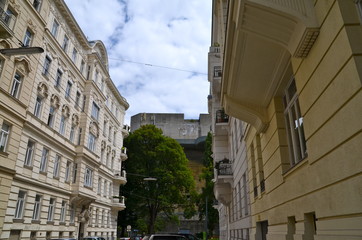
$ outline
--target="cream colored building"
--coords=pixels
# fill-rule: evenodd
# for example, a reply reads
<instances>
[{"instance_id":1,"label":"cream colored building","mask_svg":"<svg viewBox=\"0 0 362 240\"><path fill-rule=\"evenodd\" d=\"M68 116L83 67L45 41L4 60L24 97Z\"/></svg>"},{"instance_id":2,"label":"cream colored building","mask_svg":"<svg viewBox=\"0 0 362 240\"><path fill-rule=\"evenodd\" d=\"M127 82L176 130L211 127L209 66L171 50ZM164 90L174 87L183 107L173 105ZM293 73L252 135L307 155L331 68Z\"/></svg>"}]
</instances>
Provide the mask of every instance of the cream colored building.
<instances>
[{"instance_id":1,"label":"cream colored building","mask_svg":"<svg viewBox=\"0 0 362 240\"><path fill-rule=\"evenodd\" d=\"M212 79L210 105L215 107L215 98L230 119L223 126L215 122L214 158L217 163L225 157L232 161L232 176L225 180L216 174L215 194L221 203L219 207L221 222L231 218L229 209L233 200L222 202L228 198L235 199L233 188L236 178L240 177L242 167L238 167L232 152L233 146L239 144L239 139L232 138L232 119L238 119L242 121L247 163L247 178L250 203L251 227L248 236L235 235L235 225L226 230L220 239L248 239L269 240L290 239L301 240L362 239L362 133L362 94L361 90L362 78L361 46L362 36L362 0L213 0L212 46L208 55L218 53L220 60L220 81ZM216 110L212 107L212 113L216 118ZM209 74L214 74L210 68L209 61Z\"/></svg>"},{"instance_id":2,"label":"cream colored building","mask_svg":"<svg viewBox=\"0 0 362 240\"><path fill-rule=\"evenodd\" d=\"M124 197L119 196L119 186L126 183L126 173L121 171L122 161L127 160L126 149L122 148L124 137L128 137L129 127L123 124L125 112L129 106L127 102L120 94L111 79L108 70L108 60L106 48L101 41L88 41L63 0L52 1L48 0L0 0L0 49L19 47L18 40L31 47L41 47L45 50L43 54L7 56L0 54L0 165L0 239L46 239L60 237L102 236L108 239L116 239L118 211L125 209Z\"/></svg>"}]
</instances>

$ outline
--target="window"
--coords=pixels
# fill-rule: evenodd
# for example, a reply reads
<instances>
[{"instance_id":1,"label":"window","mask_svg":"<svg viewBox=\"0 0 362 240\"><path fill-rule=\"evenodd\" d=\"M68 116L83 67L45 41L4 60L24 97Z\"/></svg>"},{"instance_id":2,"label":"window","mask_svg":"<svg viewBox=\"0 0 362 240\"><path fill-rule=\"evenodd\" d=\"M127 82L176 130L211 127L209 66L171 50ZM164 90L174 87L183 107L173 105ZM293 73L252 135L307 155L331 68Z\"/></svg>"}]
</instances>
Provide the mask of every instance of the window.
<instances>
[{"instance_id":1,"label":"window","mask_svg":"<svg viewBox=\"0 0 362 240\"><path fill-rule=\"evenodd\" d=\"M60 124L59 132L62 136L63 135L65 134L66 122L66 118L63 114L61 117Z\"/></svg>"},{"instance_id":2,"label":"window","mask_svg":"<svg viewBox=\"0 0 362 240\"><path fill-rule=\"evenodd\" d=\"M35 10L39 12L40 11L41 1L42 0L34 0L33 2L33 6Z\"/></svg>"},{"instance_id":3,"label":"window","mask_svg":"<svg viewBox=\"0 0 362 240\"><path fill-rule=\"evenodd\" d=\"M21 84L22 77L17 73L15 73L12 86L11 91L10 93L13 97L18 98L19 93Z\"/></svg>"},{"instance_id":4,"label":"window","mask_svg":"<svg viewBox=\"0 0 362 240\"><path fill-rule=\"evenodd\" d=\"M47 124L49 127L53 127L53 124L55 116L55 110L53 106L50 106L48 118Z\"/></svg>"},{"instance_id":5,"label":"window","mask_svg":"<svg viewBox=\"0 0 362 240\"><path fill-rule=\"evenodd\" d=\"M75 130L76 127L73 125L72 124L70 131L69 141L73 143L74 140Z\"/></svg>"},{"instance_id":6,"label":"window","mask_svg":"<svg viewBox=\"0 0 362 240\"><path fill-rule=\"evenodd\" d=\"M53 221L54 219L55 203L55 198L50 198L48 212L47 220L49 221Z\"/></svg>"},{"instance_id":7,"label":"window","mask_svg":"<svg viewBox=\"0 0 362 240\"><path fill-rule=\"evenodd\" d=\"M69 38L65 35L64 34L63 45L62 43L62 48L66 53L67 49L69 42Z\"/></svg>"},{"instance_id":8,"label":"window","mask_svg":"<svg viewBox=\"0 0 362 240\"><path fill-rule=\"evenodd\" d=\"M41 159L40 166L40 170L41 172L45 172L46 170L48 158L49 152L49 150L45 148L43 148Z\"/></svg>"},{"instance_id":9,"label":"window","mask_svg":"<svg viewBox=\"0 0 362 240\"><path fill-rule=\"evenodd\" d=\"M20 190L18 194L18 197L16 205L15 213L14 218L17 219L22 219L23 215L24 208L25 202L26 192L21 190Z\"/></svg>"},{"instance_id":10,"label":"window","mask_svg":"<svg viewBox=\"0 0 362 240\"><path fill-rule=\"evenodd\" d=\"M109 186L109 191L108 194L109 192L109 197L112 198L112 184L110 181Z\"/></svg>"},{"instance_id":11,"label":"window","mask_svg":"<svg viewBox=\"0 0 362 240\"><path fill-rule=\"evenodd\" d=\"M100 108L99 107L94 101L93 104L92 108L92 112L91 116L95 119L98 120Z\"/></svg>"},{"instance_id":12,"label":"window","mask_svg":"<svg viewBox=\"0 0 362 240\"><path fill-rule=\"evenodd\" d=\"M85 63L83 59L81 62L80 69L81 74L83 75L85 67Z\"/></svg>"},{"instance_id":13,"label":"window","mask_svg":"<svg viewBox=\"0 0 362 240\"><path fill-rule=\"evenodd\" d=\"M77 177L77 167L78 169L77 165L78 167L77 163L74 163L73 172L73 177L72 177L73 179L73 183L76 183Z\"/></svg>"},{"instance_id":14,"label":"window","mask_svg":"<svg viewBox=\"0 0 362 240\"><path fill-rule=\"evenodd\" d=\"M29 47L31 45L32 39L32 35L33 35L29 30L28 28L25 33L25 35L23 41L23 46L25 47Z\"/></svg>"},{"instance_id":15,"label":"window","mask_svg":"<svg viewBox=\"0 0 362 240\"><path fill-rule=\"evenodd\" d=\"M94 76L94 82L97 83L98 83L98 78L99 74L98 70L96 70Z\"/></svg>"},{"instance_id":16,"label":"window","mask_svg":"<svg viewBox=\"0 0 362 240\"><path fill-rule=\"evenodd\" d=\"M35 116L39 118L40 118L42 105L42 98L39 96L37 96L35 104L34 113Z\"/></svg>"},{"instance_id":17,"label":"window","mask_svg":"<svg viewBox=\"0 0 362 240\"><path fill-rule=\"evenodd\" d=\"M35 144L36 143L30 140L28 140L28 142L25 156L24 165L28 166L32 166L32 161L34 150Z\"/></svg>"},{"instance_id":18,"label":"window","mask_svg":"<svg viewBox=\"0 0 362 240\"><path fill-rule=\"evenodd\" d=\"M40 218L40 214L41 202L42 196L38 194L36 194L35 199L32 218L34 220L39 220Z\"/></svg>"},{"instance_id":19,"label":"window","mask_svg":"<svg viewBox=\"0 0 362 240\"><path fill-rule=\"evenodd\" d=\"M79 107L80 106L79 102L80 102L81 93L78 91L76 92L75 107Z\"/></svg>"},{"instance_id":20,"label":"window","mask_svg":"<svg viewBox=\"0 0 362 240\"><path fill-rule=\"evenodd\" d=\"M61 161L61 156L57 154L56 155L54 161L53 177L55 178L59 178L59 172Z\"/></svg>"},{"instance_id":21,"label":"window","mask_svg":"<svg viewBox=\"0 0 362 240\"><path fill-rule=\"evenodd\" d=\"M96 141L96 137L91 133L90 132L88 142L88 146L89 150L94 151L95 151Z\"/></svg>"},{"instance_id":22,"label":"window","mask_svg":"<svg viewBox=\"0 0 362 240\"><path fill-rule=\"evenodd\" d=\"M46 56L45 59L43 67L43 71L42 73L46 76L48 76L50 70L50 66L52 61L49 56Z\"/></svg>"},{"instance_id":23,"label":"window","mask_svg":"<svg viewBox=\"0 0 362 240\"><path fill-rule=\"evenodd\" d=\"M60 222L65 222L66 210L66 201L63 200L62 202L60 216Z\"/></svg>"},{"instance_id":24,"label":"window","mask_svg":"<svg viewBox=\"0 0 362 240\"><path fill-rule=\"evenodd\" d=\"M74 223L75 221L75 209L74 205L70 205L70 223Z\"/></svg>"},{"instance_id":25,"label":"window","mask_svg":"<svg viewBox=\"0 0 362 240\"><path fill-rule=\"evenodd\" d=\"M10 132L10 125L9 125L5 123L3 123L2 126L0 134L0 152L5 152L6 150L8 139Z\"/></svg>"},{"instance_id":26,"label":"window","mask_svg":"<svg viewBox=\"0 0 362 240\"><path fill-rule=\"evenodd\" d=\"M59 23L55 20L54 20L51 33L52 33L53 36L56 37L58 32L59 27Z\"/></svg>"},{"instance_id":27,"label":"window","mask_svg":"<svg viewBox=\"0 0 362 240\"><path fill-rule=\"evenodd\" d=\"M75 63L77 59L77 52L76 48L73 48L72 57L72 61Z\"/></svg>"},{"instance_id":28,"label":"window","mask_svg":"<svg viewBox=\"0 0 362 240\"><path fill-rule=\"evenodd\" d=\"M116 139L117 132L115 131L114 130L113 141L114 146L116 146L116 141L117 137Z\"/></svg>"},{"instance_id":29,"label":"window","mask_svg":"<svg viewBox=\"0 0 362 240\"><path fill-rule=\"evenodd\" d=\"M101 179L99 176L98 181L97 194L100 195L101 193Z\"/></svg>"},{"instance_id":30,"label":"window","mask_svg":"<svg viewBox=\"0 0 362 240\"><path fill-rule=\"evenodd\" d=\"M307 152L303 124L303 118L300 112L299 103L295 81L294 77L286 89L283 99L284 107L284 114L286 126L287 136L289 148L291 166L293 166L302 160L307 156Z\"/></svg>"},{"instance_id":31,"label":"window","mask_svg":"<svg viewBox=\"0 0 362 240\"><path fill-rule=\"evenodd\" d=\"M82 128L79 128L78 136L78 140L77 145L80 145L81 141L82 132Z\"/></svg>"},{"instance_id":32,"label":"window","mask_svg":"<svg viewBox=\"0 0 362 240\"><path fill-rule=\"evenodd\" d=\"M103 196L105 196L106 198L107 194L107 182L108 181L104 180L103 194Z\"/></svg>"},{"instance_id":33,"label":"window","mask_svg":"<svg viewBox=\"0 0 362 240\"><path fill-rule=\"evenodd\" d=\"M101 91L104 92L104 90L105 82L103 78L101 80Z\"/></svg>"},{"instance_id":34,"label":"window","mask_svg":"<svg viewBox=\"0 0 362 240\"><path fill-rule=\"evenodd\" d=\"M69 182L70 180L71 163L70 161L67 161L66 165L65 174L65 182Z\"/></svg>"},{"instance_id":35,"label":"window","mask_svg":"<svg viewBox=\"0 0 362 240\"><path fill-rule=\"evenodd\" d=\"M72 85L73 85L71 81L69 81L68 80L66 89L65 93L65 97L68 98L70 97Z\"/></svg>"},{"instance_id":36,"label":"window","mask_svg":"<svg viewBox=\"0 0 362 240\"><path fill-rule=\"evenodd\" d=\"M55 87L59 87L60 86L63 73L62 72L59 68L57 71L57 72L55 80Z\"/></svg>"},{"instance_id":37,"label":"window","mask_svg":"<svg viewBox=\"0 0 362 240\"><path fill-rule=\"evenodd\" d=\"M16 17L12 10L9 7L6 11L6 13L4 15L4 22L11 28L13 27ZM9 25L11 24L12 26Z\"/></svg>"},{"instance_id":38,"label":"window","mask_svg":"<svg viewBox=\"0 0 362 240\"><path fill-rule=\"evenodd\" d=\"M85 171L84 182L84 186L88 187L92 187L92 177L93 171L88 167L86 167Z\"/></svg>"},{"instance_id":39,"label":"window","mask_svg":"<svg viewBox=\"0 0 362 240\"><path fill-rule=\"evenodd\" d=\"M103 129L103 135L106 136L107 130L106 132L107 128L107 120L104 120Z\"/></svg>"}]
</instances>

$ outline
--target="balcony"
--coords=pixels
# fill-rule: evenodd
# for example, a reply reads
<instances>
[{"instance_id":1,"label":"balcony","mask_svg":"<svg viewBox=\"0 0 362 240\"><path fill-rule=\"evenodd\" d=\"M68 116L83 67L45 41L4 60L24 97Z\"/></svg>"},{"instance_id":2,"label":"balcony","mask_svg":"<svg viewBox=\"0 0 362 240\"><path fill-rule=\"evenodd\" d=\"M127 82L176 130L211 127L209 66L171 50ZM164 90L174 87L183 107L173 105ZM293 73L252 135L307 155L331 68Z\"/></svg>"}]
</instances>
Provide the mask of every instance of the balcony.
<instances>
[{"instance_id":1,"label":"balcony","mask_svg":"<svg viewBox=\"0 0 362 240\"><path fill-rule=\"evenodd\" d=\"M115 182L123 185L126 184L127 181L126 176L126 171L124 170L120 171L118 170L119 171L114 171L114 180Z\"/></svg>"},{"instance_id":2,"label":"balcony","mask_svg":"<svg viewBox=\"0 0 362 240\"><path fill-rule=\"evenodd\" d=\"M122 147L120 156L122 161L124 161L128 158L127 153L127 148L126 147Z\"/></svg>"},{"instance_id":3,"label":"balcony","mask_svg":"<svg viewBox=\"0 0 362 240\"><path fill-rule=\"evenodd\" d=\"M126 138L128 136L130 131L130 127L128 125L124 125L122 129L122 132Z\"/></svg>"},{"instance_id":4,"label":"balcony","mask_svg":"<svg viewBox=\"0 0 362 240\"><path fill-rule=\"evenodd\" d=\"M12 30L15 24L15 20L16 20L15 16L11 14L8 14L4 9L0 7L0 39L8 38L13 36L14 35L13 30Z\"/></svg>"},{"instance_id":5,"label":"balcony","mask_svg":"<svg viewBox=\"0 0 362 240\"><path fill-rule=\"evenodd\" d=\"M215 128L215 135L218 136L223 136L228 135L228 128L229 116L226 114L225 114L224 110L218 110L216 111Z\"/></svg>"},{"instance_id":6,"label":"balcony","mask_svg":"<svg viewBox=\"0 0 362 240\"><path fill-rule=\"evenodd\" d=\"M229 6L232 10L228 16L231 24L227 26L226 39L224 54L222 87L221 92L221 104L229 115L244 121L254 126L258 133L264 132L268 126L268 117L267 108L274 96L282 93L278 92L283 84L289 80L292 73L290 62L291 57L300 58L306 58L313 45L319 33L319 24L316 17L312 0L280 0L276 1L266 0L246 0L242 1L231 1Z\"/></svg>"},{"instance_id":7,"label":"balcony","mask_svg":"<svg viewBox=\"0 0 362 240\"><path fill-rule=\"evenodd\" d=\"M232 164L229 159L224 158L224 159L216 163L215 166L217 174L216 173L214 188L215 198L223 204L226 205L230 204L232 197L232 189L233 179Z\"/></svg>"},{"instance_id":8,"label":"balcony","mask_svg":"<svg viewBox=\"0 0 362 240\"><path fill-rule=\"evenodd\" d=\"M124 210L126 208L125 203L125 198L126 197L122 196L118 198L113 198L112 201L112 210L119 211Z\"/></svg>"}]
</instances>

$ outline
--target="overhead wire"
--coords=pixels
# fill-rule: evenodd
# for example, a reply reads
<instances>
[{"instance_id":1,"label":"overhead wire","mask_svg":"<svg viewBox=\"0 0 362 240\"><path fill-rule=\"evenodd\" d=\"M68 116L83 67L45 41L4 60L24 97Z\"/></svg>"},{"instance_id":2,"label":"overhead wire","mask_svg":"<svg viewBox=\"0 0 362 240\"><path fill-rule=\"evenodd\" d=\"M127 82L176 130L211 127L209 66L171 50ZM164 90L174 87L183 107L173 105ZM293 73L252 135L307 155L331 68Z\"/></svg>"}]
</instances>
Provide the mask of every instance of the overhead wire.
<instances>
[{"instance_id":1,"label":"overhead wire","mask_svg":"<svg viewBox=\"0 0 362 240\"><path fill-rule=\"evenodd\" d=\"M123 59L112 58L108 58L108 59L113 60L125 62L136 64L143 65L150 67L155 67L167 69L172 70L186 72L202 75L207 75L207 73L203 73L189 70L183 69L172 67L165 66L152 64L150 63L139 62Z\"/></svg>"}]
</instances>

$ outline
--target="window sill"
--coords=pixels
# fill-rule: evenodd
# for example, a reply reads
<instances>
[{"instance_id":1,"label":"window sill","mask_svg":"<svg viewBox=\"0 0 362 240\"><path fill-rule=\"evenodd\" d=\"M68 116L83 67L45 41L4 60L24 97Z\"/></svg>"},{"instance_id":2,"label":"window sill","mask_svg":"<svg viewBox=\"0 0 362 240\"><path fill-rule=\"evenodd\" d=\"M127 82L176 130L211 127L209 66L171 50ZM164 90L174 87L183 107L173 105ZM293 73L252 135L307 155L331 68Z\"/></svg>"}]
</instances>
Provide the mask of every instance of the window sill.
<instances>
[{"instance_id":1,"label":"window sill","mask_svg":"<svg viewBox=\"0 0 362 240\"><path fill-rule=\"evenodd\" d=\"M8 157L9 154L5 152L1 151L0 150L0 155L3 156Z\"/></svg>"},{"instance_id":2,"label":"window sill","mask_svg":"<svg viewBox=\"0 0 362 240\"><path fill-rule=\"evenodd\" d=\"M39 175L40 174L47 176L47 172L45 171L39 171Z\"/></svg>"},{"instance_id":3,"label":"window sill","mask_svg":"<svg viewBox=\"0 0 362 240\"><path fill-rule=\"evenodd\" d=\"M69 226L75 226L75 223L70 223Z\"/></svg>"},{"instance_id":4,"label":"window sill","mask_svg":"<svg viewBox=\"0 0 362 240\"><path fill-rule=\"evenodd\" d=\"M53 179L59 180L61 178L58 176L53 176Z\"/></svg>"},{"instance_id":5,"label":"window sill","mask_svg":"<svg viewBox=\"0 0 362 240\"><path fill-rule=\"evenodd\" d=\"M283 173L283 177L286 178L293 174L295 171L308 163L308 161L305 157L304 159L300 161L296 164L295 165L290 167L287 171Z\"/></svg>"},{"instance_id":6,"label":"window sill","mask_svg":"<svg viewBox=\"0 0 362 240\"><path fill-rule=\"evenodd\" d=\"M64 222L60 222L59 225L61 225L65 226L67 224Z\"/></svg>"},{"instance_id":7,"label":"window sill","mask_svg":"<svg viewBox=\"0 0 362 240\"><path fill-rule=\"evenodd\" d=\"M32 220L31 223L38 224L42 223L41 222L40 220Z\"/></svg>"},{"instance_id":8,"label":"window sill","mask_svg":"<svg viewBox=\"0 0 362 240\"><path fill-rule=\"evenodd\" d=\"M15 223L24 223L24 219L20 219L14 218L13 221Z\"/></svg>"},{"instance_id":9,"label":"window sill","mask_svg":"<svg viewBox=\"0 0 362 240\"><path fill-rule=\"evenodd\" d=\"M33 170L33 166L25 165L24 163L24 168L31 170Z\"/></svg>"},{"instance_id":10,"label":"window sill","mask_svg":"<svg viewBox=\"0 0 362 240\"><path fill-rule=\"evenodd\" d=\"M54 225L54 221L47 221L47 224L50 225Z\"/></svg>"},{"instance_id":11,"label":"window sill","mask_svg":"<svg viewBox=\"0 0 362 240\"><path fill-rule=\"evenodd\" d=\"M93 187L92 186L88 186L84 185L84 187L88 189L93 190Z\"/></svg>"}]
</instances>

